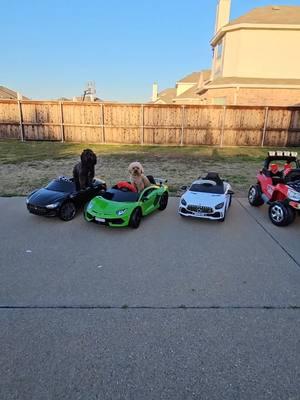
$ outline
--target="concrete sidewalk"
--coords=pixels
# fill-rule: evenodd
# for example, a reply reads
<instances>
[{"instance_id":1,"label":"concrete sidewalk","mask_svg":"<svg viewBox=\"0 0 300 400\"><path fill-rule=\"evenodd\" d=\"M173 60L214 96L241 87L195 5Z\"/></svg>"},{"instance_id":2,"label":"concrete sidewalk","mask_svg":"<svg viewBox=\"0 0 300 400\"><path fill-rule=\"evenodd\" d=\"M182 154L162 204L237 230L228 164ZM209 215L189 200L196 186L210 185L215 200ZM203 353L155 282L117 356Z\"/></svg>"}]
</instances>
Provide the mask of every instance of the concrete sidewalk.
<instances>
[{"instance_id":1,"label":"concrete sidewalk","mask_svg":"<svg viewBox=\"0 0 300 400\"><path fill-rule=\"evenodd\" d=\"M172 198L167 209L145 218L138 230L108 228L86 223L81 214L69 223L30 215L25 208L24 198L0 198L1 285L0 292L1 344L0 365L0 398L7 399L270 399L298 399L300 391L299 321L300 313L300 249L298 245L300 218L290 227L277 228L268 220L267 207L251 208L245 199L235 199L224 223L179 218L177 211L178 199Z\"/></svg>"}]
</instances>

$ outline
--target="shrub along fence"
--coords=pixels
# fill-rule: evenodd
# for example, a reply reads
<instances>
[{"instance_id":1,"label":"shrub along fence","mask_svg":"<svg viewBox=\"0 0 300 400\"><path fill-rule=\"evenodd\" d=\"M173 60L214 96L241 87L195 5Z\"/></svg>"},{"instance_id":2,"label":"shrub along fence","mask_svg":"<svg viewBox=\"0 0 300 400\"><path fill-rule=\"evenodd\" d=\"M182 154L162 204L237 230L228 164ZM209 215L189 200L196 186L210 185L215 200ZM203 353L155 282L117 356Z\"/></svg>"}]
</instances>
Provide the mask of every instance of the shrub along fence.
<instances>
[{"instance_id":1,"label":"shrub along fence","mask_svg":"<svg viewBox=\"0 0 300 400\"><path fill-rule=\"evenodd\" d=\"M71 142L162 145L201 145L226 146L300 146L300 107L230 106L184 105L96 103L45 101L30 101L0 100L0 138L8 139L61 141Z\"/></svg>"}]
</instances>

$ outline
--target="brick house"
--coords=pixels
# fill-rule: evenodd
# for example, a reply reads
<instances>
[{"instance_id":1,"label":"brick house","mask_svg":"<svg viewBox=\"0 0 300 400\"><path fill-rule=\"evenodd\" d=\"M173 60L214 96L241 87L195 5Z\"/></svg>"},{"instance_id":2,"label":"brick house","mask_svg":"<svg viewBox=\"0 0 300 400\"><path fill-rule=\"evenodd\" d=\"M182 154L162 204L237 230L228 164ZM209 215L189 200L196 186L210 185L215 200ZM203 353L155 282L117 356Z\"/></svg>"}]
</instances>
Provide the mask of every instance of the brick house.
<instances>
[{"instance_id":1,"label":"brick house","mask_svg":"<svg viewBox=\"0 0 300 400\"><path fill-rule=\"evenodd\" d=\"M256 8L235 20L229 21L231 0L219 0L216 18L215 34L211 41L214 54L210 79L205 82L199 82L197 92L202 104L261 105L269 105L288 106L300 103L300 58L297 50L300 42L300 6L270 6Z\"/></svg>"}]
</instances>

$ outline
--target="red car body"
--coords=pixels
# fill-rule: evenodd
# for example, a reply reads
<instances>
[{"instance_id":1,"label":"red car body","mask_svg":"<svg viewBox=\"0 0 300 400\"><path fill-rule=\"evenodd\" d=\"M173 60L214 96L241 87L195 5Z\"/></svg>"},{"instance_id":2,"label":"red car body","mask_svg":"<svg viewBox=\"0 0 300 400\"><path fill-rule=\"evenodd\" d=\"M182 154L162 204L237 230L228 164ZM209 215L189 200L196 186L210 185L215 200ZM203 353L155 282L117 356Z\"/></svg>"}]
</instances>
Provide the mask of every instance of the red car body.
<instances>
[{"instance_id":1,"label":"red car body","mask_svg":"<svg viewBox=\"0 0 300 400\"><path fill-rule=\"evenodd\" d=\"M257 184L251 186L248 193L248 199L251 206L259 206L265 203L269 204L269 216L272 223L278 226L285 226L294 221L296 214L300 209L300 162L297 158L297 153L286 151L271 151L265 160L263 168L257 175ZM286 163L282 169L278 168L277 162L282 163Z\"/></svg>"}]
</instances>

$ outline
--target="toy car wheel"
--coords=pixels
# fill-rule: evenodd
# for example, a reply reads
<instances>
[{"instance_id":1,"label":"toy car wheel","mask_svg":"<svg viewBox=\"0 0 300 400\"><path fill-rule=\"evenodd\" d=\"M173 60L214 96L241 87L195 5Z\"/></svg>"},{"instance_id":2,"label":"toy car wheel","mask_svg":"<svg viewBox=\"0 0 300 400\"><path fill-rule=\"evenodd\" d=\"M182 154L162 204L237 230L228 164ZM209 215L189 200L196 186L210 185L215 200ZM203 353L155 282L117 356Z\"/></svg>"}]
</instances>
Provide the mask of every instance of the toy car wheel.
<instances>
[{"instance_id":1,"label":"toy car wheel","mask_svg":"<svg viewBox=\"0 0 300 400\"><path fill-rule=\"evenodd\" d=\"M251 206L255 206L256 207L260 206L265 203L264 202L261 196L261 193L260 186L257 184L250 187L248 193L248 200Z\"/></svg>"},{"instance_id":2,"label":"toy car wheel","mask_svg":"<svg viewBox=\"0 0 300 400\"><path fill-rule=\"evenodd\" d=\"M232 195L229 196L228 209L231 205L232 199Z\"/></svg>"},{"instance_id":3,"label":"toy car wheel","mask_svg":"<svg viewBox=\"0 0 300 400\"><path fill-rule=\"evenodd\" d=\"M60 219L61 219L64 221L69 221L73 219L76 213L76 209L75 205L72 201L68 201L64 203L63 204L60 209L59 214Z\"/></svg>"},{"instance_id":4,"label":"toy car wheel","mask_svg":"<svg viewBox=\"0 0 300 400\"><path fill-rule=\"evenodd\" d=\"M289 224L293 222L294 222L296 216L296 212L293 208L289 207L287 207L288 212L289 216Z\"/></svg>"},{"instance_id":5,"label":"toy car wheel","mask_svg":"<svg viewBox=\"0 0 300 400\"><path fill-rule=\"evenodd\" d=\"M136 208L132 213L130 218L129 225L131 227L135 229L139 227L141 221L142 215L141 209L140 208Z\"/></svg>"},{"instance_id":6,"label":"toy car wheel","mask_svg":"<svg viewBox=\"0 0 300 400\"><path fill-rule=\"evenodd\" d=\"M161 197L159 201L159 205L158 209L161 210L162 210L166 209L168 202L168 194L166 191Z\"/></svg>"},{"instance_id":7,"label":"toy car wheel","mask_svg":"<svg viewBox=\"0 0 300 400\"><path fill-rule=\"evenodd\" d=\"M279 202L275 202L269 206L269 216L272 223L277 226L285 226L289 225L292 221L291 217L291 213L288 208L283 203Z\"/></svg>"}]
</instances>

